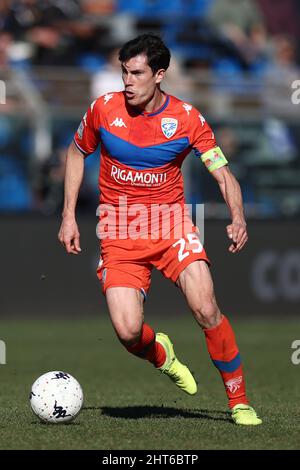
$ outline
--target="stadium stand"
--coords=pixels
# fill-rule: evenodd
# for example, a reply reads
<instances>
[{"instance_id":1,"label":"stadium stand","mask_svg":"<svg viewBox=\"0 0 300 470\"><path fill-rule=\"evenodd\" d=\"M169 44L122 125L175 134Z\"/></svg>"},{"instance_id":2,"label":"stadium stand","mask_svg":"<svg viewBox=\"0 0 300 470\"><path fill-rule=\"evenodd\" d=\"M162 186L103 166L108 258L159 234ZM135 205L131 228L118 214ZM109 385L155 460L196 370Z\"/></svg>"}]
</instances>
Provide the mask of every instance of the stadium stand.
<instances>
[{"instance_id":1,"label":"stadium stand","mask_svg":"<svg viewBox=\"0 0 300 470\"><path fill-rule=\"evenodd\" d=\"M60 210L63 153L87 106L103 85L102 77L110 77L116 73L109 62L112 53L126 40L147 30L161 34L171 49L174 59L166 83L166 90L199 107L214 128L237 176L240 180L249 216L258 217L291 217L300 215L300 177L299 105L292 102L293 84L299 80L299 6L296 1L242 0L193 0L166 2L162 0L107 0L103 1L81 0L52 0L17 2L7 0L1 3L0 16L0 78L5 85L6 103L0 105L0 132L1 166L0 211L30 210L45 213L54 213ZM207 175L196 159L190 158L184 166L185 176L189 182L186 189L188 202L207 201L207 217L223 217L220 195L213 192ZM94 210L96 189L97 158L89 157L87 167L87 182L83 189L82 210Z\"/></svg>"}]
</instances>

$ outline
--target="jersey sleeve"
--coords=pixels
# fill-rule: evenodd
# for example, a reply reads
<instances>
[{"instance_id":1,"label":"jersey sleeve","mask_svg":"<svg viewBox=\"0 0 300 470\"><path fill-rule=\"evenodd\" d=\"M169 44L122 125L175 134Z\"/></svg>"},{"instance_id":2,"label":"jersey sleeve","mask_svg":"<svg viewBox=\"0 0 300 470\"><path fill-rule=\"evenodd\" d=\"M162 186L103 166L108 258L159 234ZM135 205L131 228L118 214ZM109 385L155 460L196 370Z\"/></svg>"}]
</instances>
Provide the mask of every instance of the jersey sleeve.
<instances>
[{"instance_id":1,"label":"jersey sleeve","mask_svg":"<svg viewBox=\"0 0 300 470\"><path fill-rule=\"evenodd\" d=\"M202 114L193 107L190 118L190 127L189 131L190 139L190 143L196 156L200 158L205 165L209 172L211 172L228 164L228 162L222 151L217 145L214 134Z\"/></svg>"},{"instance_id":2,"label":"jersey sleeve","mask_svg":"<svg viewBox=\"0 0 300 470\"><path fill-rule=\"evenodd\" d=\"M74 136L74 142L78 149L86 156L94 152L97 148L100 142L100 136L99 129L100 125L99 118L100 118L98 109L97 108L97 101L94 101L90 106L83 118Z\"/></svg>"}]
</instances>

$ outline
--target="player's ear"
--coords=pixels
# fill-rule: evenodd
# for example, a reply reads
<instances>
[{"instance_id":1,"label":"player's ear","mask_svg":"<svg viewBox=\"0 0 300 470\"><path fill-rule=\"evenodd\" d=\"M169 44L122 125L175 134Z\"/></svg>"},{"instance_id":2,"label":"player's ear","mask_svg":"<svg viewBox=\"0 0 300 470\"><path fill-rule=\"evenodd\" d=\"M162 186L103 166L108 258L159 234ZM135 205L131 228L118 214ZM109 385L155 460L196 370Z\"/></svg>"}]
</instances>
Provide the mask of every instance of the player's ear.
<instances>
[{"instance_id":1,"label":"player's ear","mask_svg":"<svg viewBox=\"0 0 300 470\"><path fill-rule=\"evenodd\" d=\"M156 82L157 84L160 83L163 79L165 75L165 69L159 69L156 73Z\"/></svg>"}]
</instances>

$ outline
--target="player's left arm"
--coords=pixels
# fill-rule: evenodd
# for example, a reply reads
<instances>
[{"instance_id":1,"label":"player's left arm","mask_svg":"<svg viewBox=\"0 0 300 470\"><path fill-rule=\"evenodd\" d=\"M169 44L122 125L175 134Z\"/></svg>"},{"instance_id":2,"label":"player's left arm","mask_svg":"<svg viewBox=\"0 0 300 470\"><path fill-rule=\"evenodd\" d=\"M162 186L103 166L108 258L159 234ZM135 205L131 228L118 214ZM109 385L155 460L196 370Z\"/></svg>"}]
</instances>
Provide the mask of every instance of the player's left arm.
<instances>
[{"instance_id":1,"label":"player's left arm","mask_svg":"<svg viewBox=\"0 0 300 470\"><path fill-rule=\"evenodd\" d=\"M231 214L232 222L227 228L228 237L233 241L228 250L233 253L239 252L244 246L248 239L243 207L242 195L239 183L231 172L228 166L228 162L222 151L217 145L214 134L203 116L196 108L191 108L188 121L188 129L191 145L196 155L201 159L207 170L211 173L218 183L223 196Z\"/></svg>"},{"instance_id":2,"label":"player's left arm","mask_svg":"<svg viewBox=\"0 0 300 470\"><path fill-rule=\"evenodd\" d=\"M248 239L246 223L244 213L242 195L239 183L227 165L214 170L211 173L219 185L222 194L231 214L232 223L226 227L228 236L232 241L232 243L229 248L229 252L236 253L242 250Z\"/></svg>"}]
</instances>

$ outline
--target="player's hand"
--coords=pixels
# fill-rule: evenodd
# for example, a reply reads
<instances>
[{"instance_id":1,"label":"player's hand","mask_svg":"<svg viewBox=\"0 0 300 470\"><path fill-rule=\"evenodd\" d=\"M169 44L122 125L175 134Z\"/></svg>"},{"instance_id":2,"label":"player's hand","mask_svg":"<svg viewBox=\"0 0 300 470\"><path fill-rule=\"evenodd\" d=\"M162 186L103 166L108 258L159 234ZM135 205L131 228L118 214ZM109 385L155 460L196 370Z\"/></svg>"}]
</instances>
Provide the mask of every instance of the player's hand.
<instances>
[{"instance_id":1,"label":"player's hand","mask_svg":"<svg viewBox=\"0 0 300 470\"><path fill-rule=\"evenodd\" d=\"M239 252L243 248L246 243L248 239L246 224L244 221L237 222L233 221L232 224L228 225L226 228L228 236L232 241L232 243L229 248L229 252L235 253Z\"/></svg>"},{"instance_id":2,"label":"player's hand","mask_svg":"<svg viewBox=\"0 0 300 470\"><path fill-rule=\"evenodd\" d=\"M81 252L80 243L80 235L77 224L75 218L71 217L64 217L58 234L58 238L69 254L73 254L77 255Z\"/></svg>"}]
</instances>

